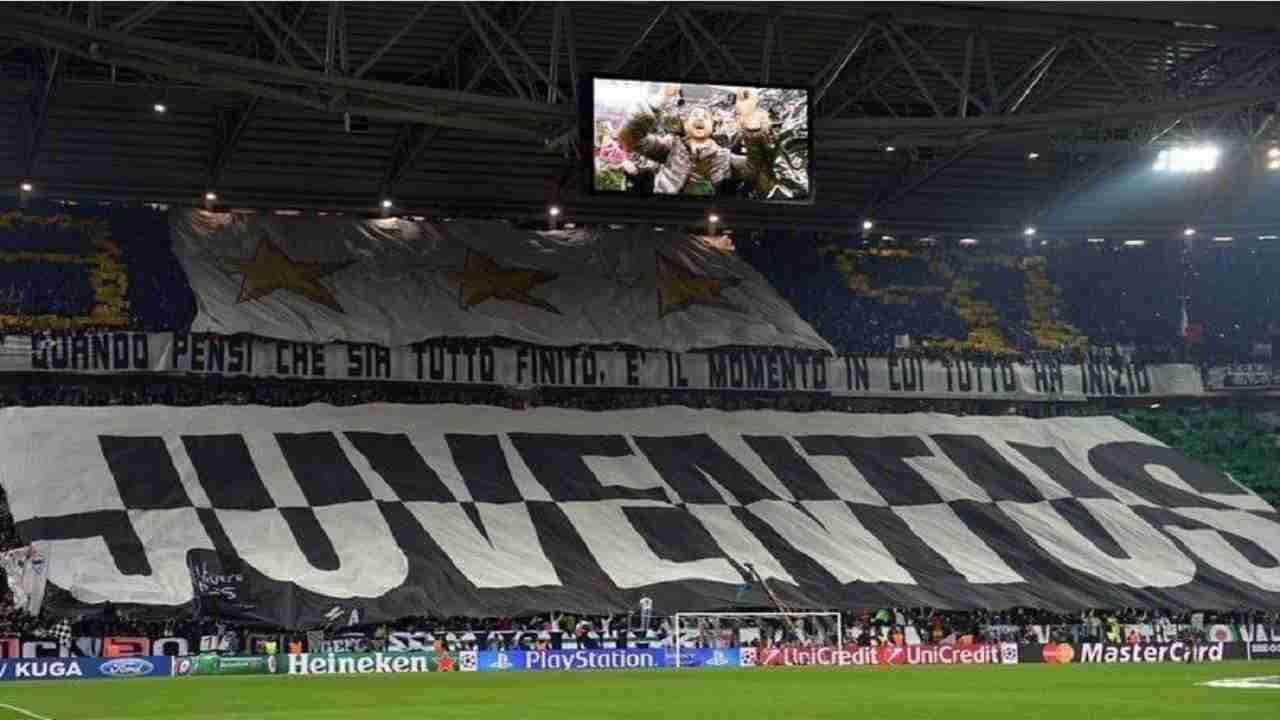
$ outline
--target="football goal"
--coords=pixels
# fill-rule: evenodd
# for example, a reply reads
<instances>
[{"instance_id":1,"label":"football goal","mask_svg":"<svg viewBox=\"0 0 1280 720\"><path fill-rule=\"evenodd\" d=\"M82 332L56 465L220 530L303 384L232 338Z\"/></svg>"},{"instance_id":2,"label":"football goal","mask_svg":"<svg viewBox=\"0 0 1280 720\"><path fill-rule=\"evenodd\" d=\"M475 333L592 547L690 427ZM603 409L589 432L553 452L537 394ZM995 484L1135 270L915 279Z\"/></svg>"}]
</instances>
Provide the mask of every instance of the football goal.
<instances>
[{"instance_id":1,"label":"football goal","mask_svg":"<svg viewBox=\"0 0 1280 720\"><path fill-rule=\"evenodd\" d=\"M683 667L685 651L702 649L719 650L750 650L765 647L837 647L843 644L843 629L841 615L836 612L683 612L674 614L675 636L671 645L675 655L675 667ZM749 657L756 657L757 653L752 652Z\"/></svg>"}]
</instances>

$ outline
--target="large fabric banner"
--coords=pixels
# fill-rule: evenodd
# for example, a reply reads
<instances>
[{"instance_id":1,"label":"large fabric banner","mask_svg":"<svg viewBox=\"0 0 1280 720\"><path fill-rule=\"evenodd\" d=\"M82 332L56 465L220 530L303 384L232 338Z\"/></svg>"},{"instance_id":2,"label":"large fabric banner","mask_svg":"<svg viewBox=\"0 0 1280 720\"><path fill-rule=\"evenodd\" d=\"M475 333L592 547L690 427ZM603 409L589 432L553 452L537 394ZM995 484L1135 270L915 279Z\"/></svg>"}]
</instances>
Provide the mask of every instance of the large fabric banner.
<instances>
[{"instance_id":1,"label":"large fabric banner","mask_svg":"<svg viewBox=\"0 0 1280 720\"><path fill-rule=\"evenodd\" d=\"M1280 363L1268 363L1240 363L1229 365L1213 366L1204 368L1204 384L1207 389L1213 391L1244 392L1264 392L1280 390Z\"/></svg>"},{"instance_id":2,"label":"large fabric banner","mask_svg":"<svg viewBox=\"0 0 1280 720\"><path fill-rule=\"evenodd\" d=\"M34 544L0 552L0 568L4 573L13 607L24 610L34 616L39 616L43 603L47 584L48 548L42 543Z\"/></svg>"},{"instance_id":3,"label":"large fabric banner","mask_svg":"<svg viewBox=\"0 0 1280 720\"><path fill-rule=\"evenodd\" d=\"M640 347L679 350L730 345L831 349L752 266L702 237L644 229L532 233L502 222L466 221L433 223L403 220L220 214L195 210L171 213L172 244L196 296L198 310L192 332L241 333L308 342L343 341L397 346L437 337L498 337L544 345L620 343Z\"/></svg>"},{"instance_id":4,"label":"large fabric banner","mask_svg":"<svg viewBox=\"0 0 1280 720\"><path fill-rule=\"evenodd\" d=\"M521 412L488 407L371 405L343 408L317 405L304 408L9 408L2 412L3 482L21 538L51 547L49 607L62 610L109 602L171 609L197 600L192 567L205 567L214 578L197 589L235 587L225 613L295 627L423 615L512 616L557 610L599 614L631 611L647 596L658 614L770 604L759 583L743 591L748 563L793 607L860 608L881 606L1086 608L1099 607L1221 608L1276 606L1280 601L1280 518L1274 508L1220 472L1202 465L1111 418L1027 418L697 411L675 408L605 413L544 409Z\"/></svg>"},{"instance_id":5,"label":"large fabric banner","mask_svg":"<svg viewBox=\"0 0 1280 720\"><path fill-rule=\"evenodd\" d=\"M52 337L8 337L0 347L0 372L114 373L125 372L175 373L204 376L408 382L430 384L495 385L510 387L693 389L756 392L812 392L847 396L934 398L974 398L1031 401L1082 401L1090 397L1161 397L1203 394L1200 371L1191 364L1151 365L1096 356L1073 364L1053 359L1033 359L1026 362L977 361L957 356L933 359L911 356L870 357L858 355L831 356L817 351L747 348L686 353L582 347L559 348L484 341L433 341L396 348L370 344L288 342L241 336L130 333L124 332Z\"/></svg>"}]
</instances>

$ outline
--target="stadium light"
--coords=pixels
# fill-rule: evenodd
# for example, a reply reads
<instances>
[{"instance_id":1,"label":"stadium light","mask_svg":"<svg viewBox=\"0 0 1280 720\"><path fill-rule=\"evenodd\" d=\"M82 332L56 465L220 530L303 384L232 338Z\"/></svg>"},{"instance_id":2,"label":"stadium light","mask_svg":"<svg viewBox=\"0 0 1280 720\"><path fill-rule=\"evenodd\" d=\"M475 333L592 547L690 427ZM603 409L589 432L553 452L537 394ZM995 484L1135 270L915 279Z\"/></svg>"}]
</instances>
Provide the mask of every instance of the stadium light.
<instances>
[{"instance_id":1,"label":"stadium light","mask_svg":"<svg viewBox=\"0 0 1280 720\"><path fill-rule=\"evenodd\" d=\"M1198 146L1182 146L1170 148L1160 151L1153 167L1155 171L1180 173L1203 172L1209 172L1216 168L1220 154L1219 147L1212 145L1200 145Z\"/></svg>"},{"instance_id":2,"label":"stadium light","mask_svg":"<svg viewBox=\"0 0 1280 720\"><path fill-rule=\"evenodd\" d=\"M1097 244L1104 243L1106 238L1100 237L1090 237L1086 239L1088 243Z\"/></svg>"},{"instance_id":3,"label":"stadium light","mask_svg":"<svg viewBox=\"0 0 1280 720\"><path fill-rule=\"evenodd\" d=\"M158 102L153 105L153 109L155 113L159 114L163 114L167 112L167 106L163 103Z\"/></svg>"},{"instance_id":4,"label":"stadium light","mask_svg":"<svg viewBox=\"0 0 1280 720\"><path fill-rule=\"evenodd\" d=\"M713 225L714 225L720 222L720 216L715 213L710 213L707 217L708 222Z\"/></svg>"},{"instance_id":5,"label":"stadium light","mask_svg":"<svg viewBox=\"0 0 1280 720\"><path fill-rule=\"evenodd\" d=\"M1280 147L1271 147L1266 154L1269 159L1280 159Z\"/></svg>"},{"instance_id":6,"label":"stadium light","mask_svg":"<svg viewBox=\"0 0 1280 720\"><path fill-rule=\"evenodd\" d=\"M960 238L959 243L961 246L970 247L978 245L978 239L971 237Z\"/></svg>"},{"instance_id":7,"label":"stadium light","mask_svg":"<svg viewBox=\"0 0 1280 720\"><path fill-rule=\"evenodd\" d=\"M892 145L889 145L884 148L886 152L891 152L889 153L895 152L896 148L896 147Z\"/></svg>"},{"instance_id":8,"label":"stadium light","mask_svg":"<svg viewBox=\"0 0 1280 720\"><path fill-rule=\"evenodd\" d=\"M862 222L862 230L871 230L874 226L874 221L867 219Z\"/></svg>"},{"instance_id":9,"label":"stadium light","mask_svg":"<svg viewBox=\"0 0 1280 720\"><path fill-rule=\"evenodd\" d=\"M1265 235L1259 235L1257 239L1267 241L1272 240L1276 240L1278 236L1271 234L1267 234Z\"/></svg>"},{"instance_id":10,"label":"stadium light","mask_svg":"<svg viewBox=\"0 0 1280 720\"><path fill-rule=\"evenodd\" d=\"M1132 239L1128 240L1125 240L1123 244L1128 247L1142 247L1146 245L1146 241L1141 239Z\"/></svg>"},{"instance_id":11,"label":"stadium light","mask_svg":"<svg viewBox=\"0 0 1280 720\"><path fill-rule=\"evenodd\" d=\"M1027 226L1023 232L1024 235L1030 237L1036 235L1036 228L1032 226Z\"/></svg>"},{"instance_id":12,"label":"stadium light","mask_svg":"<svg viewBox=\"0 0 1280 720\"><path fill-rule=\"evenodd\" d=\"M216 193L212 191L209 191L204 194L204 199L210 202L214 202L218 200L218 197Z\"/></svg>"},{"instance_id":13,"label":"stadium light","mask_svg":"<svg viewBox=\"0 0 1280 720\"><path fill-rule=\"evenodd\" d=\"M1234 241L1234 236L1215 236L1213 239L1214 242L1223 243L1228 243Z\"/></svg>"},{"instance_id":14,"label":"stadium light","mask_svg":"<svg viewBox=\"0 0 1280 720\"><path fill-rule=\"evenodd\" d=\"M33 192L34 187L32 183L28 181L24 181L20 183L20 190L25 193L29 193Z\"/></svg>"},{"instance_id":15,"label":"stadium light","mask_svg":"<svg viewBox=\"0 0 1280 720\"><path fill-rule=\"evenodd\" d=\"M557 205L550 205L547 211L549 216L553 217L558 217L561 213L561 208Z\"/></svg>"},{"instance_id":16,"label":"stadium light","mask_svg":"<svg viewBox=\"0 0 1280 720\"><path fill-rule=\"evenodd\" d=\"M389 198L384 198L381 202L381 207L384 209L389 209L393 207L393 201Z\"/></svg>"},{"instance_id":17,"label":"stadium light","mask_svg":"<svg viewBox=\"0 0 1280 720\"><path fill-rule=\"evenodd\" d=\"M1196 235L1196 229L1188 226L1183 231L1183 235L1189 237Z\"/></svg>"},{"instance_id":18,"label":"stadium light","mask_svg":"<svg viewBox=\"0 0 1280 720\"><path fill-rule=\"evenodd\" d=\"M1028 159L1031 160L1035 160L1039 158L1040 154L1037 152L1033 152L1028 153Z\"/></svg>"}]
</instances>

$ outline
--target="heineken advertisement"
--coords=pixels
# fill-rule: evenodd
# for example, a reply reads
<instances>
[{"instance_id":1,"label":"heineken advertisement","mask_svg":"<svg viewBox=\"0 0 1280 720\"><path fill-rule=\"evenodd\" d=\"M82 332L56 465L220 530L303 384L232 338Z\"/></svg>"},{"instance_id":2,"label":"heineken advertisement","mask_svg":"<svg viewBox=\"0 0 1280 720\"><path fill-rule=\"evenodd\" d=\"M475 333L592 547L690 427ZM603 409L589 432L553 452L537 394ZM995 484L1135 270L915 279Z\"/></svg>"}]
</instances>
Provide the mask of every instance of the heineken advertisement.
<instances>
[{"instance_id":1,"label":"heineken advertisement","mask_svg":"<svg viewBox=\"0 0 1280 720\"><path fill-rule=\"evenodd\" d=\"M449 653L429 651L408 653L350 653L300 654L281 656L277 672L290 675L386 674L424 673L430 672L471 671L476 670L476 653L472 651Z\"/></svg>"}]
</instances>

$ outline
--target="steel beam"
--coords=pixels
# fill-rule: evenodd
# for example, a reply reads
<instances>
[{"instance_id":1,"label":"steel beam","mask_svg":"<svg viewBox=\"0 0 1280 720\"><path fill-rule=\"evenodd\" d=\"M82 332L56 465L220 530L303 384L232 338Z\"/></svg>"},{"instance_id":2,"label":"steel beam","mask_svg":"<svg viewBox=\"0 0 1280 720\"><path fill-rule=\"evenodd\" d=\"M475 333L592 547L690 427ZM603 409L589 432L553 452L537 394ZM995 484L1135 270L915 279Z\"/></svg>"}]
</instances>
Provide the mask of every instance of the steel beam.
<instances>
[{"instance_id":1,"label":"steel beam","mask_svg":"<svg viewBox=\"0 0 1280 720\"><path fill-rule=\"evenodd\" d=\"M237 111L234 111L219 118L217 123L218 137L210 156L210 162L206 175L206 188L215 189L219 186L223 173L229 164L236 148L253 119L261 103L261 97L255 97Z\"/></svg>"},{"instance_id":2,"label":"steel beam","mask_svg":"<svg viewBox=\"0 0 1280 720\"><path fill-rule=\"evenodd\" d=\"M861 48L874 29L874 25L868 24L862 27L840 50L835 53L825 66L811 77L808 84L816 88L812 102L815 106L823 99L830 88L841 75L852 58ZM771 25L770 33L774 32Z\"/></svg>"},{"instance_id":3,"label":"steel beam","mask_svg":"<svg viewBox=\"0 0 1280 720\"><path fill-rule=\"evenodd\" d=\"M562 16L566 40L570 79L571 95L575 107L578 99L579 73L579 62L576 39L576 32L572 10L572 6L565 3L562 7Z\"/></svg>"},{"instance_id":4,"label":"steel beam","mask_svg":"<svg viewBox=\"0 0 1280 720\"><path fill-rule=\"evenodd\" d=\"M38 157L47 132L49 111L63 65L63 53L59 50L54 50L44 70L43 82L33 85L33 95L29 103L29 122L23 160L23 175L28 178L33 175L35 163Z\"/></svg>"},{"instance_id":5,"label":"steel beam","mask_svg":"<svg viewBox=\"0 0 1280 720\"><path fill-rule=\"evenodd\" d=\"M718 35L722 40L733 32L745 21L746 17L740 15L730 19L719 31ZM678 70L676 77L686 77L695 70L698 64L696 59ZM775 45L780 46L780 36L778 33L778 29L775 25ZM678 40L685 36L679 35L675 37Z\"/></svg>"},{"instance_id":6,"label":"steel beam","mask_svg":"<svg viewBox=\"0 0 1280 720\"><path fill-rule=\"evenodd\" d=\"M379 185L380 198L392 195L396 184L415 166L422 155L441 133L443 127L406 125L399 132L389 155L388 166ZM483 78L492 62L492 57L487 57L484 63L474 71L462 91L469 92L475 88ZM526 7L513 26L513 32L518 32L535 9L535 5L531 4Z\"/></svg>"},{"instance_id":7,"label":"steel beam","mask_svg":"<svg viewBox=\"0 0 1280 720\"><path fill-rule=\"evenodd\" d=\"M786 24L784 19L781 15L774 29L775 41L781 61L785 83L795 83L795 73L791 61L791 54L787 51L786 30Z\"/></svg>"},{"instance_id":8,"label":"steel beam","mask_svg":"<svg viewBox=\"0 0 1280 720\"><path fill-rule=\"evenodd\" d=\"M960 134L983 130L1011 130L1049 129L1110 120L1141 118L1169 114L1187 114L1260 104L1280 99L1280 88L1265 88L1256 90L1221 92L1204 96L1157 103L1128 103L1103 107L1035 114L1015 115L989 115L964 119L907 117L892 119L880 118L826 119L818 121L818 127L830 137L830 133L851 133L872 131L927 132L941 131Z\"/></svg>"},{"instance_id":9,"label":"steel beam","mask_svg":"<svg viewBox=\"0 0 1280 720\"><path fill-rule=\"evenodd\" d=\"M345 9L345 5L340 2L334 2L338 10L338 46L339 68L343 75L350 75L350 62L348 24Z\"/></svg>"},{"instance_id":10,"label":"steel beam","mask_svg":"<svg viewBox=\"0 0 1280 720\"><path fill-rule=\"evenodd\" d=\"M326 36L324 60L323 67L326 74L334 74L337 65L335 61L338 50L339 21L342 6L340 2L333 0L328 1L328 10L326 26Z\"/></svg>"},{"instance_id":11,"label":"steel beam","mask_svg":"<svg viewBox=\"0 0 1280 720\"><path fill-rule=\"evenodd\" d=\"M551 36L548 57L547 77L549 81L547 89L545 102L549 103L554 102L556 92L553 88L558 84L559 77L562 20L564 5L558 1L553 8L551 27Z\"/></svg>"},{"instance_id":12,"label":"steel beam","mask_svg":"<svg viewBox=\"0 0 1280 720\"><path fill-rule=\"evenodd\" d=\"M900 63L906 70L917 90L933 111L936 116L942 117L943 113L922 80L909 59L904 53L894 37L892 30L888 27L881 25L879 28L885 40Z\"/></svg>"},{"instance_id":13,"label":"steel beam","mask_svg":"<svg viewBox=\"0 0 1280 720\"><path fill-rule=\"evenodd\" d=\"M967 99L968 81L963 84L955 79L929 52L912 38L900 27L891 23L888 27L891 32L895 32L903 39L905 43L930 64L941 77L962 93ZM981 100L974 98L973 100L983 112L988 112L988 107ZM969 69L969 62L972 53L967 53L964 71L967 75Z\"/></svg>"},{"instance_id":14,"label":"steel beam","mask_svg":"<svg viewBox=\"0 0 1280 720\"><path fill-rule=\"evenodd\" d=\"M1091 71L1091 66L1083 63L1071 75L1061 78L1045 92L1034 99L1027 107L1028 111L1053 99L1060 93L1073 85ZM1126 51L1134 45L1136 40L1124 46Z\"/></svg>"},{"instance_id":15,"label":"steel beam","mask_svg":"<svg viewBox=\"0 0 1280 720\"><path fill-rule=\"evenodd\" d=\"M993 68L990 41L986 33L980 31L983 56L984 69L987 81L990 112L999 112L999 97L997 81Z\"/></svg>"},{"instance_id":16,"label":"steel beam","mask_svg":"<svg viewBox=\"0 0 1280 720\"><path fill-rule=\"evenodd\" d=\"M1166 21L1101 17L1065 12L1018 11L1002 8L933 3L896 3L892 5L875 5L867 10L857 3L783 3L780 10L782 16L813 21L845 22L853 24L874 21L888 16L903 24L928 26L953 30L965 30L982 27L995 32L1036 36L1055 36L1065 27L1103 37L1135 40L1158 40L1173 44L1179 43L1222 44L1280 48L1280 36L1273 32L1242 29L1225 26L1210 28L1179 26ZM766 16L774 11L766 3L745 3L735 5L735 11L743 15ZM1058 8L1070 8L1065 3Z\"/></svg>"},{"instance_id":17,"label":"steel beam","mask_svg":"<svg viewBox=\"0 0 1280 720\"><path fill-rule=\"evenodd\" d=\"M295 58L288 50L279 37L273 30L267 19L256 9L252 3L246 3L242 6L272 43L276 51L277 58L282 58L291 66L297 68L301 67Z\"/></svg>"},{"instance_id":18,"label":"steel beam","mask_svg":"<svg viewBox=\"0 0 1280 720\"><path fill-rule=\"evenodd\" d=\"M714 50L721 56L733 73L735 77L746 78L747 74L743 67L726 47L699 22L687 8L681 5L677 11L694 31L704 37Z\"/></svg>"},{"instance_id":19,"label":"steel beam","mask_svg":"<svg viewBox=\"0 0 1280 720\"><path fill-rule=\"evenodd\" d=\"M471 26L473 33L477 35L485 46L492 60L497 64L513 90L523 100L529 100L528 96L521 83L487 33L469 3L463 3L460 7Z\"/></svg>"},{"instance_id":20,"label":"steel beam","mask_svg":"<svg viewBox=\"0 0 1280 720\"><path fill-rule=\"evenodd\" d=\"M207 170L205 186L209 189L216 189L240 141L254 119L262 101L262 96L255 96L237 111L233 111L229 116L219 116L217 123L218 133L211 153L209 166ZM293 30L300 26L307 13L308 7L307 3L302 3L300 8L290 22L290 26ZM285 52L284 46L278 46L274 60L278 62ZM246 8L253 9L250 4Z\"/></svg>"},{"instance_id":21,"label":"steel beam","mask_svg":"<svg viewBox=\"0 0 1280 720\"><path fill-rule=\"evenodd\" d=\"M534 73L536 77L544 83L560 97L561 92L542 69L530 56L516 38L508 33L496 22L490 16L479 4L467 8L484 24L486 24L495 31L508 47L515 51L528 68Z\"/></svg>"},{"instance_id":22,"label":"steel beam","mask_svg":"<svg viewBox=\"0 0 1280 720\"><path fill-rule=\"evenodd\" d=\"M901 62L899 58L895 57L893 62L889 64L870 80L860 84L853 94L843 99L840 105L825 116L828 118L832 118L839 114L850 105L856 102L866 93L875 89L890 75L897 70ZM922 43L925 45L944 33L944 30L936 30ZM907 53L909 58L912 53Z\"/></svg>"},{"instance_id":23,"label":"steel beam","mask_svg":"<svg viewBox=\"0 0 1280 720\"><path fill-rule=\"evenodd\" d=\"M1083 49L1100 69L1102 69L1109 79L1121 92L1126 97L1130 96L1130 91L1127 85L1120 79L1111 66L1098 52L1092 45L1089 38L1081 36L1074 37L1075 43Z\"/></svg>"},{"instance_id":24,"label":"steel beam","mask_svg":"<svg viewBox=\"0 0 1280 720\"><path fill-rule=\"evenodd\" d=\"M110 30L127 34L138 28L167 6L169 2L150 2L126 17L110 26ZM94 23L90 27L96 27L98 23Z\"/></svg>"},{"instance_id":25,"label":"steel beam","mask_svg":"<svg viewBox=\"0 0 1280 720\"><path fill-rule=\"evenodd\" d=\"M88 28L47 16L9 10L0 5L0 17L11 21L0 25L0 35L35 41L37 45L75 49L78 42L96 40L120 50L131 51L165 59L168 63L187 66L190 76L197 78L208 68L216 67L243 73L254 83L281 82L295 86L304 85L319 89L344 89L354 93L400 98L406 102L426 101L445 106L503 112L509 116L522 115L548 119L564 117L572 112L553 105L431 88L342 77L330 77L320 72L293 68L172 43ZM56 33L66 40L53 39L51 33Z\"/></svg>"},{"instance_id":26,"label":"steel beam","mask_svg":"<svg viewBox=\"0 0 1280 720\"><path fill-rule=\"evenodd\" d=\"M643 26L641 30L629 43L624 46L606 68L607 72L614 73L622 70L634 54L645 42L653 31L664 17L670 8L670 5L664 4L658 10L652 18Z\"/></svg>"},{"instance_id":27,"label":"steel beam","mask_svg":"<svg viewBox=\"0 0 1280 720\"><path fill-rule=\"evenodd\" d=\"M966 37L964 63L962 72L961 87L958 103L958 117L963 118L967 117L970 96L969 89L971 85L971 76L975 37L973 33L969 33Z\"/></svg>"},{"instance_id":28,"label":"steel beam","mask_svg":"<svg viewBox=\"0 0 1280 720\"><path fill-rule=\"evenodd\" d=\"M1109 43L1104 42L1095 36L1091 40L1094 45L1099 48L1107 55L1126 67L1144 86L1153 87L1159 84L1160 80L1154 77L1150 73L1136 65L1124 55L1124 50L1118 51L1111 47ZM1127 43L1126 47L1133 47L1137 42Z\"/></svg>"},{"instance_id":29,"label":"steel beam","mask_svg":"<svg viewBox=\"0 0 1280 720\"><path fill-rule=\"evenodd\" d=\"M682 34L689 44L699 62L707 73L709 77L714 77L718 74L711 66L697 39L692 33L686 21L683 13L677 9L673 13L673 17Z\"/></svg>"},{"instance_id":30,"label":"steel beam","mask_svg":"<svg viewBox=\"0 0 1280 720\"><path fill-rule=\"evenodd\" d=\"M273 21L290 39L307 53L317 65L324 69L325 61L306 40L302 37L287 23L268 6L258 3L259 9L265 16Z\"/></svg>"},{"instance_id":31,"label":"steel beam","mask_svg":"<svg viewBox=\"0 0 1280 720\"><path fill-rule=\"evenodd\" d=\"M416 13L383 43L355 72L353 77L361 78L375 66L387 52L391 50L407 35L435 4L434 2L425 2Z\"/></svg>"},{"instance_id":32,"label":"steel beam","mask_svg":"<svg viewBox=\"0 0 1280 720\"><path fill-rule=\"evenodd\" d=\"M971 141L954 151L946 158L929 166L921 176L907 181L867 207L864 216L873 216L877 215L917 190L923 187L953 165L966 157L982 143L976 140Z\"/></svg>"},{"instance_id":33,"label":"steel beam","mask_svg":"<svg viewBox=\"0 0 1280 720\"><path fill-rule=\"evenodd\" d=\"M775 17L771 17L767 23L765 29L765 34L762 43L760 67L761 67L760 81L762 85L767 85L770 81L770 68L773 52L773 48L776 24L779 20ZM817 102L816 97L814 102Z\"/></svg>"},{"instance_id":34,"label":"steel beam","mask_svg":"<svg viewBox=\"0 0 1280 720\"><path fill-rule=\"evenodd\" d=\"M1021 84L1045 66L1061 50L1062 40L1054 41L1054 43L1033 61L1023 68L1020 74L1008 86L1003 92L994 97L991 105L993 113L999 113L1004 111L1004 103L1018 88Z\"/></svg>"},{"instance_id":35,"label":"steel beam","mask_svg":"<svg viewBox=\"0 0 1280 720\"><path fill-rule=\"evenodd\" d=\"M1009 114L1017 113L1019 109L1037 87L1041 81L1052 67L1056 59L1061 54L1061 47L1059 44L1044 62L1020 94L1017 100L1005 111Z\"/></svg>"}]
</instances>

